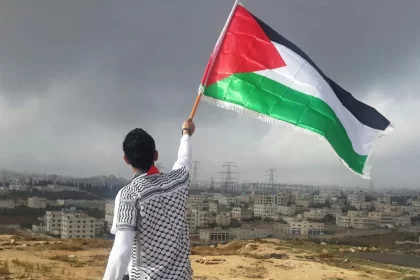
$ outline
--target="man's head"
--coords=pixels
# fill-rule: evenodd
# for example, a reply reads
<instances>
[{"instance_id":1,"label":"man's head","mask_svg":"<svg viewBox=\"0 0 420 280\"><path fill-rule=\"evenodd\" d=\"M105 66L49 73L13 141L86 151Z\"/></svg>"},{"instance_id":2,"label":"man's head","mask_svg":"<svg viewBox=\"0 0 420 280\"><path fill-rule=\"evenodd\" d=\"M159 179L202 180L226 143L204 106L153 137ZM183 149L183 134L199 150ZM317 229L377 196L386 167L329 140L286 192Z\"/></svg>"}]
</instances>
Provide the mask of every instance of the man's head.
<instances>
[{"instance_id":1,"label":"man's head","mask_svg":"<svg viewBox=\"0 0 420 280\"><path fill-rule=\"evenodd\" d=\"M147 172L153 164L158 158L158 154L156 150L155 143L154 139L145 131L139 128L136 128L128 133L123 142L124 159L126 163L131 165L133 168L138 169L142 171Z\"/></svg>"}]
</instances>

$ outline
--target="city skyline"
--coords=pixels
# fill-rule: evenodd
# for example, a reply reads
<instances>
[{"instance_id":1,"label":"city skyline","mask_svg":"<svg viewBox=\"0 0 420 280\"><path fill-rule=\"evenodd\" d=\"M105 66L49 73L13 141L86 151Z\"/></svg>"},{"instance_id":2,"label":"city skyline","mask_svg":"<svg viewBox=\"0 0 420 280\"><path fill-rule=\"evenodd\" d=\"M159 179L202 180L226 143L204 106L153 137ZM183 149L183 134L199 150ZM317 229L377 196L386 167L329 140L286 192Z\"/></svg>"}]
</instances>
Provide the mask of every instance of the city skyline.
<instances>
[{"instance_id":1,"label":"city skyline","mask_svg":"<svg viewBox=\"0 0 420 280\"><path fill-rule=\"evenodd\" d=\"M0 133L2 137L0 148L0 168L43 173L47 164L50 173L83 177L112 174L130 178L130 169L123 163L121 144L126 133L136 127L143 127L155 138L160 157L159 162L168 170L176 159L182 121L188 116L194 101L199 82L209 55L228 15L233 1L198 2L185 0L177 3L129 3L111 4L81 1L62 2L41 0L36 3L6 2L0 4ZM419 37L413 36L420 21L416 13L420 8L419 1L408 0L402 5L390 0L356 4L324 0L310 1L285 1L281 3L244 0L246 7L304 50L334 80L348 90L358 99L376 108L396 124L394 133L378 141L373 162L372 179L377 185L399 187L415 186L417 177L417 161L420 151L416 146L420 136L415 128L420 100L416 93L419 83L416 74L420 72ZM224 161L236 161L241 181L265 181L268 168L276 168L279 180L292 183L369 186L370 181L360 179L343 166L327 143L285 128L277 128L255 120L201 103L195 118L197 130L193 138L193 159L200 162L200 178L209 180L215 174L222 171Z\"/></svg>"}]
</instances>

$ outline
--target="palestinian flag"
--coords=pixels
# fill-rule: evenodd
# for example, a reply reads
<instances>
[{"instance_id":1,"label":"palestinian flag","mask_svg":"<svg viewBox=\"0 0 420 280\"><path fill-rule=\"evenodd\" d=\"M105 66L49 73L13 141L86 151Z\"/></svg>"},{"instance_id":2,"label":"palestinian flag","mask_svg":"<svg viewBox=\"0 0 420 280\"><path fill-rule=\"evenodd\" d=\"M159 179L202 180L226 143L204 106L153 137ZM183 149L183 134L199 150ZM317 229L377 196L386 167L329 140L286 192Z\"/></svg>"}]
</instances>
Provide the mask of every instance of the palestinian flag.
<instances>
[{"instance_id":1,"label":"palestinian flag","mask_svg":"<svg viewBox=\"0 0 420 280\"><path fill-rule=\"evenodd\" d=\"M300 49L247 10L236 1L234 7L215 47L206 68L200 87L201 98L209 103L254 117L269 123L286 125L296 130L315 135L328 141L338 156L349 169L364 178L369 178L369 159L375 140L383 135L388 134L393 130L391 123L375 109L357 100L348 92L326 76L314 62Z\"/></svg>"}]
</instances>

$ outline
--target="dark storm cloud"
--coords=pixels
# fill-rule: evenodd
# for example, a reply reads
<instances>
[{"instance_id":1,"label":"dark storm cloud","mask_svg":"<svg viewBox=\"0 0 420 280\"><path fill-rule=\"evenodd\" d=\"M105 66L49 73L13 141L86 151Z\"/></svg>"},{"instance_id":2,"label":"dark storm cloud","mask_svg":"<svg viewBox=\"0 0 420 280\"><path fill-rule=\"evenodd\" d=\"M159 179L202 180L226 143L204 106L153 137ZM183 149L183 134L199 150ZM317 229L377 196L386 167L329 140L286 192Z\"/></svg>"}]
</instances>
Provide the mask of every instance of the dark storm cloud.
<instances>
[{"instance_id":1,"label":"dark storm cloud","mask_svg":"<svg viewBox=\"0 0 420 280\"><path fill-rule=\"evenodd\" d=\"M160 148L163 164L169 168L176 154L181 121L189 114L205 64L234 1L217 0L209 1L132 1L74 0L70 1L44 0L33 1L16 0L0 2L0 130L4 145L0 146L0 158L6 165L17 169L38 168L45 163L55 172L79 175L115 173L125 170L121 160L120 144L125 132L137 126L144 127L154 135ZM411 104L419 105L415 82L420 63L419 49L420 37L418 33L420 2L415 0L395 1L388 0L356 1L317 0L271 1L249 1L242 1L248 9L307 52L325 73L349 90L358 98L380 107L388 117L405 124L391 136L390 145L384 151L383 156L403 141L420 139L420 135L398 132L410 127L418 112ZM196 119L198 130L194 144L194 155L206 168L202 175L207 177L218 170L223 160L235 160L241 167L242 179L261 178L265 173L257 170L274 167L295 172L284 172L282 176L287 181L360 182L340 165L327 145L319 144L309 145L313 140L201 103ZM404 176L392 172L392 158L387 163L382 161L377 168L378 177L393 173L398 179ZM413 165L409 155L414 151L405 149L401 152L407 156L407 168ZM399 101L400 111L384 105L385 100L392 105ZM306 151L298 150L295 145L297 141L308 147ZM342 171L330 175L329 165ZM315 161L311 147L318 151Z\"/></svg>"}]
</instances>

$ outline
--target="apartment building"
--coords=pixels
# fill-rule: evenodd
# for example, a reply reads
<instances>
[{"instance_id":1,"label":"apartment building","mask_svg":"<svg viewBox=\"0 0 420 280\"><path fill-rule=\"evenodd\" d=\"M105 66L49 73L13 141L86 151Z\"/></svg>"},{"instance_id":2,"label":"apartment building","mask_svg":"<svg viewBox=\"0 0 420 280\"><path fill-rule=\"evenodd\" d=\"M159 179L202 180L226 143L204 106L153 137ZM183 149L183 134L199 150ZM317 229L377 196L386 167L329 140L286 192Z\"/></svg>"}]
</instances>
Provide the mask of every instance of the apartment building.
<instances>
[{"instance_id":1,"label":"apartment building","mask_svg":"<svg viewBox=\"0 0 420 280\"><path fill-rule=\"evenodd\" d=\"M212 201L208 203L209 213L217 213L224 212L226 209L226 204L219 203L218 201Z\"/></svg>"},{"instance_id":2,"label":"apartment building","mask_svg":"<svg viewBox=\"0 0 420 280\"><path fill-rule=\"evenodd\" d=\"M409 227L411 224L411 216L409 215L406 215L402 216L396 217L395 221L395 225L397 226L404 227Z\"/></svg>"},{"instance_id":3,"label":"apartment building","mask_svg":"<svg viewBox=\"0 0 420 280\"><path fill-rule=\"evenodd\" d=\"M321 209L312 209L309 211L305 211L303 215L304 219L319 220L321 220L325 218L325 217L328 213L328 208L325 208Z\"/></svg>"},{"instance_id":4,"label":"apartment building","mask_svg":"<svg viewBox=\"0 0 420 280\"><path fill-rule=\"evenodd\" d=\"M218 199L218 200L220 204L223 204L228 206L232 204L236 204L237 202L237 198L233 196L223 196Z\"/></svg>"},{"instance_id":5,"label":"apartment building","mask_svg":"<svg viewBox=\"0 0 420 280\"><path fill-rule=\"evenodd\" d=\"M277 193L276 198L276 204L280 206L285 206L289 205L289 202L291 202L291 192L283 191L285 192L281 192Z\"/></svg>"},{"instance_id":6,"label":"apartment building","mask_svg":"<svg viewBox=\"0 0 420 280\"><path fill-rule=\"evenodd\" d=\"M249 195L238 195L240 196L236 196L236 199L237 203L252 203L253 201L252 202L252 197Z\"/></svg>"},{"instance_id":7,"label":"apartment building","mask_svg":"<svg viewBox=\"0 0 420 280\"><path fill-rule=\"evenodd\" d=\"M396 218L395 214L389 213L387 213L375 211L374 212L370 212L368 213L368 217L373 219L374 220L379 224L394 224L396 219Z\"/></svg>"},{"instance_id":8,"label":"apartment building","mask_svg":"<svg viewBox=\"0 0 420 280\"><path fill-rule=\"evenodd\" d=\"M342 190L336 189L329 189L325 188L320 190L320 194L321 196L325 196L330 198L337 197L341 197L342 195Z\"/></svg>"},{"instance_id":9,"label":"apartment building","mask_svg":"<svg viewBox=\"0 0 420 280\"><path fill-rule=\"evenodd\" d=\"M50 234L59 235L61 234L61 225L62 211L46 211L45 218L46 233Z\"/></svg>"},{"instance_id":10,"label":"apartment building","mask_svg":"<svg viewBox=\"0 0 420 280\"><path fill-rule=\"evenodd\" d=\"M353 194L349 194L347 197L347 199L348 205L353 206L357 208L361 206L359 205L363 202L365 202L366 196L364 194L360 193L357 193Z\"/></svg>"},{"instance_id":11,"label":"apartment building","mask_svg":"<svg viewBox=\"0 0 420 280\"><path fill-rule=\"evenodd\" d=\"M277 209L277 213L287 216L291 216L295 215L296 211L296 205L292 205L290 206L278 206Z\"/></svg>"},{"instance_id":12,"label":"apartment building","mask_svg":"<svg viewBox=\"0 0 420 280\"><path fill-rule=\"evenodd\" d=\"M196 203L200 203L204 202L204 196L202 195L189 195L188 198L188 202Z\"/></svg>"},{"instance_id":13,"label":"apartment building","mask_svg":"<svg viewBox=\"0 0 420 280\"><path fill-rule=\"evenodd\" d=\"M317 195L314 195L314 204L325 204L328 200L329 202L330 196L328 194L321 194Z\"/></svg>"},{"instance_id":14,"label":"apartment building","mask_svg":"<svg viewBox=\"0 0 420 280\"><path fill-rule=\"evenodd\" d=\"M200 227L207 227L209 222L209 212L205 211L194 210L189 210L186 215L187 221L190 231L195 231Z\"/></svg>"},{"instance_id":15,"label":"apartment building","mask_svg":"<svg viewBox=\"0 0 420 280\"><path fill-rule=\"evenodd\" d=\"M363 210L349 210L347 215L351 217L364 217L368 216L368 212Z\"/></svg>"},{"instance_id":16,"label":"apartment building","mask_svg":"<svg viewBox=\"0 0 420 280\"><path fill-rule=\"evenodd\" d=\"M258 205L269 204L276 204L276 196L274 195L255 195L254 204Z\"/></svg>"},{"instance_id":17,"label":"apartment building","mask_svg":"<svg viewBox=\"0 0 420 280\"><path fill-rule=\"evenodd\" d=\"M351 226L351 218L353 217L346 215L337 215L336 218L336 226L339 227L346 228L350 228Z\"/></svg>"},{"instance_id":18,"label":"apartment building","mask_svg":"<svg viewBox=\"0 0 420 280\"><path fill-rule=\"evenodd\" d=\"M47 207L47 200L46 198L34 197L29 197L28 200L28 207L30 208L43 209Z\"/></svg>"},{"instance_id":19,"label":"apartment building","mask_svg":"<svg viewBox=\"0 0 420 280\"><path fill-rule=\"evenodd\" d=\"M255 204L254 207L254 216L256 217L267 218L271 218L277 214L277 205L275 204Z\"/></svg>"},{"instance_id":20,"label":"apartment building","mask_svg":"<svg viewBox=\"0 0 420 280\"><path fill-rule=\"evenodd\" d=\"M273 228L274 228L274 230L278 232L282 232L291 235L320 235L324 234L324 223L311 222L307 221L293 221L287 224L275 224Z\"/></svg>"},{"instance_id":21,"label":"apartment building","mask_svg":"<svg viewBox=\"0 0 420 280\"><path fill-rule=\"evenodd\" d=\"M15 201L12 199L2 199L4 200L0 200L0 209L14 209L15 207Z\"/></svg>"},{"instance_id":22,"label":"apartment building","mask_svg":"<svg viewBox=\"0 0 420 280\"><path fill-rule=\"evenodd\" d=\"M252 210L243 208L241 207L234 207L231 212L232 214L232 219L235 219L241 221L244 219L248 219L252 218L254 213Z\"/></svg>"},{"instance_id":23,"label":"apartment building","mask_svg":"<svg viewBox=\"0 0 420 280\"><path fill-rule=\"evenodd\" d=\"M217 225L222 226L226 226L230 225L231 221L231 215L230 215L227 213L220 213L216 214L216 221L215 221Z\"/></svg>"},{"instance_id":24,"label":"apartment building","mask_svg":"<svg viewBox=\"0 0 420 280\"><path fill-rule=\"evenodd\" d=\"M74 209L66 209L62 211L61 224L61 238L91 238L95 237L96 233L96 228L97 226L95 218L89 216L81 211L76 210Z\"/></svg>"},{"instance_id":25,"label":"apartment building","mask_svg":"<svg viewBox=\"0 0 420 280\"><path fill-rule=\"evenodd\" d=\"M307 200L297 199L295 202L296 206L301 206L305 208L309 208L313 203L313 201L311 200Z\"/></svg>"},{"instance_id":26,"label":"apartment building","mask_svg":"<svg viewBox=\"0 0 420 280\"><path fill-rule=\"evenodd\" d=\"M191 202L187 202L187 208L192 210L193 209L202 211L209 210L209 203L205 201L203 202L197 202L199 203Z\"/></svg>"},{"instance_id":27,"label":"apartment building","mask_svg":"<svg viewBox=\"0 0 420 280\"><path fill-rule=\"evenodd\" d=\"M355 216L351 217L351 227L355 229L370 229L375 228L377 223L376 222L374 219L364 216Z\"/></svg>"}]
</instances>

